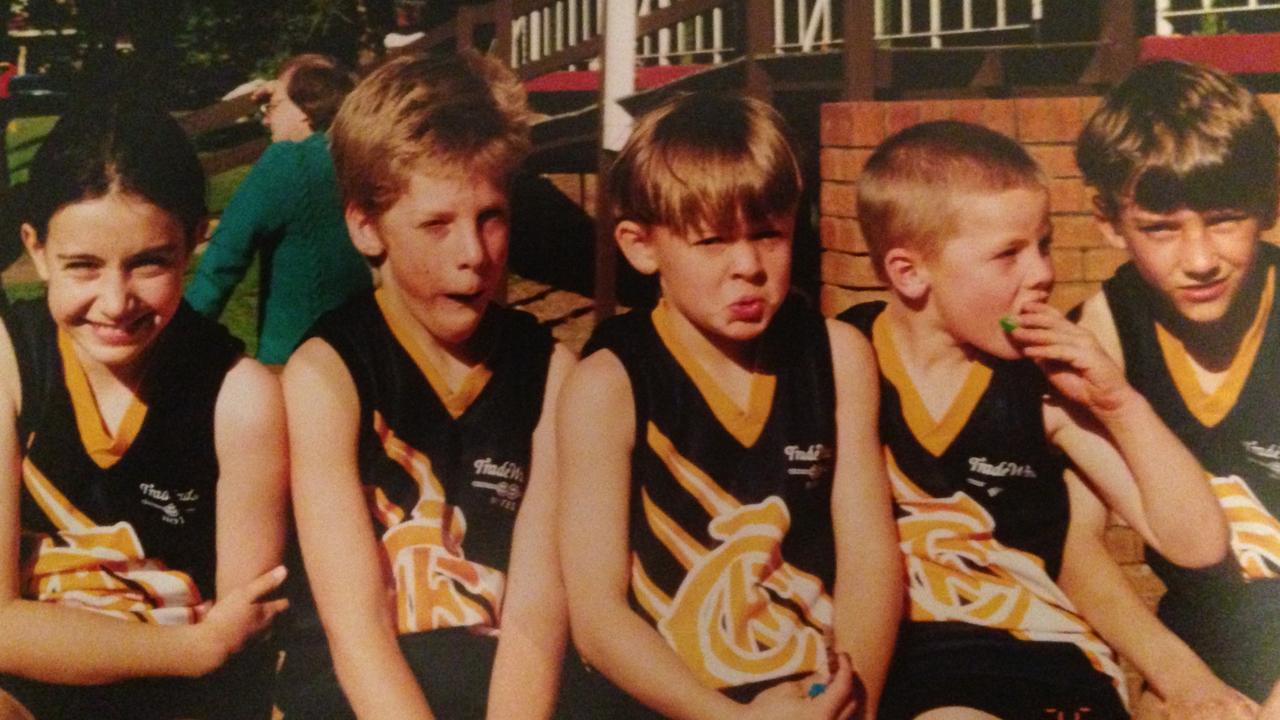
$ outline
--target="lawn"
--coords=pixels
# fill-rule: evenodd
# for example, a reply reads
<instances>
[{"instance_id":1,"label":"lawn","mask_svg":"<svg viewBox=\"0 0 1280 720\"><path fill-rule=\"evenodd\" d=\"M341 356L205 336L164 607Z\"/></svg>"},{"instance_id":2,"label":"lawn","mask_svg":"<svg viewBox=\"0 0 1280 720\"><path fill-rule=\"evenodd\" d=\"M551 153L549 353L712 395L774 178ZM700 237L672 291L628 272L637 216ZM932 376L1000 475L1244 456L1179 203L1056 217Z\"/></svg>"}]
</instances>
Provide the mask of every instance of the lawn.
<instances>
[{"instance_id":1,"label":"lawn","mask_svg":"<svg viewBox=\"0 0 1280 720\"><path fill-rule=\"evenodd\" d=\"M12 120L5 137L10 165L10 184L25 182L31 159L40 143L55 121L55 117L30 117ZM256 261L231 297L221 319L233 334L245 341L247 353L252 354L256 351L256 319L258 292L258 269ZM211 212L215 217L221 213L238 185L248 172L250 166L242 166L221 173L209 179L207 201ZM4 283L3 291L12 300L40 297L44 289L40 282ZM188 280L198 262L198 258L194 260L187 273ZM16 242L16 238L4 240Z\"/></svg>"}]
</instances>

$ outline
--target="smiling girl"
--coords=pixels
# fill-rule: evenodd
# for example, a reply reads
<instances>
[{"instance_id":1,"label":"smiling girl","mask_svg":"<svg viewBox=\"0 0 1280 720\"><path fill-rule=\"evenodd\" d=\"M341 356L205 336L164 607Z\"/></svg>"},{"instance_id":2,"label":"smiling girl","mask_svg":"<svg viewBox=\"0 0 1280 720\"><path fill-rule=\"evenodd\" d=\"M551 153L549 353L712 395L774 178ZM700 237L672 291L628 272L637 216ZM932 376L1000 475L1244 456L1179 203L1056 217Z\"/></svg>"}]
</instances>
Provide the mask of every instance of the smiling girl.
<instances>
[{"instance_id":1,"label":"smiling girl","mask_svg":"<svg viewBox=\"0 0 1280 720\"><path fill-rule=\"evenodd\" d=\"M287 468L282 404L277 381L219 326L201 318L181 301L182 278L193 247L204 231L204 177L193 150L177 124L165 114L114 102L70 112L58 122L33 162L21 238L47 288L47 300L17 303L4 314L0 331L0 717L237 717L249 712L245 699L255 695L229 687L267 677L261 650L240 651L286 604L264 598L284 579L280 561Z\"/></svg>"}]
</instances>

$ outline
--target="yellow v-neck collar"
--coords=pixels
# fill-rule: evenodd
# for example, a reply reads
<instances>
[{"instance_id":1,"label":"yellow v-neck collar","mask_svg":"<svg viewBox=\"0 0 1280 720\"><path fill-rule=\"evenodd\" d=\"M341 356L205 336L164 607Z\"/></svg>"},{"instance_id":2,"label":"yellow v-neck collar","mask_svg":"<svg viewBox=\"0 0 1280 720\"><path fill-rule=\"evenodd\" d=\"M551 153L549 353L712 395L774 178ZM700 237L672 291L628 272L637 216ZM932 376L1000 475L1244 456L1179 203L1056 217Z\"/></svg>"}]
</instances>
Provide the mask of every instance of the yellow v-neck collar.
<instances>
[{"instance_id":1,"label":"yellow v-neck collar","mask_svg":"<svg viewBox=\"0 0 1280 720\"><path fill-rule=\"evenodd\" d=\"M687 348L677 339L665 302L660 301L651 314L651 320L661 341L693 383L723 428L745 448L752 447L758 439L771 412L776 385L776 376L752 370L746 409L741 408L728 395Z\"/></svg>"},{"instance_id":2,"label":"yellow v-neck collar","mask_svg":"<svg viewBox=\"0 0 1280 720\"><path fill-rule=\"evenodd\" d=\"M1271 267L1268 272L1254 320L1246 331L1221 383L1212 393L1205 392L1198 379L1191 357L1183 343L1159 323L1155 324L1156 336L1167 367L1174 383L1188 410L1204 427L1213 427L1220 423L1235 405L1253 366L1263 338L1274 299L1275 285L1275 268Z\"/></svg>"},{"instance_id":3,"label":"yellow v-neck collar","mask_svg":"<svg viewBox=\"0 0 1280 720\"><path fill-rule=\"evenodd\" d=\"M402 317L389 303L382 288L375 292L375 299L382 314L394 337L409 355L452 418L457 419L466 411L481 393L492 375L491 369L483 362L470 369L457 390L452 390L444 378L406 327L406 322L413 322Z\"/></svg>"},{"instance_id":4,"label":"yellow v-neck collar","mask_svg":"<svg viewBox=\"0 0 1280 720\"><path fill-rule=\"evenodd\" d=\"M935 457L941 456L965 426L989 385L993 374L992 367L979 361L971 361L965 381L940 420L934 419L911 379L894 343L887 316L883 312L872 324L872 341L883 374L896 389L900 399L903 415L910 430L920 444Z\"/></svg>"},{"instance_id":5,"label":"yellow v-neck collar","mask_svg":"<svg viewBox=\"0 0 1280 720\"><path fill-rule=\"evenodd\" d=\"M147 411L147 405L135 394L124 414L114 435L109 432L101 414L86 374L74 348L73 341L64 331L59 330L57 340L63 366L65 383L70 396L79 435L86 451L95 464L102 469L109 468L122 458L140 431Z\"/></svg>"}]
</instances>

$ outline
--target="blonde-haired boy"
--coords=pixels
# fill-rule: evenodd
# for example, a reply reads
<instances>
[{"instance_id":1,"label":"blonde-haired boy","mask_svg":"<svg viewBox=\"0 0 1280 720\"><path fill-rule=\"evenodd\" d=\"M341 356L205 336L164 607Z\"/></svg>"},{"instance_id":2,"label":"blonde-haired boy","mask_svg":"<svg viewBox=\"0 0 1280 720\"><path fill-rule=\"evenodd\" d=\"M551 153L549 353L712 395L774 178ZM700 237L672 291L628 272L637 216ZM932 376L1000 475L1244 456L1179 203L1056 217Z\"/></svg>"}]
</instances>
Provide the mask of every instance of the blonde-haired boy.
<instances>
[{"instance_id":1,"label":"blonde-haired boy","mask_svg":"<svg viewBox=\"0 0 1280 720\"><path fill-rule=\"evenodd\" d=\"M565 386L558 423L561 469L560 544L574 639L584 658L600 672L571 698L587 717L768 718L845 717L857 707L873 715L898 620L901 574L873 419L876 400L872 358L867 344L851 329L825 320L788 293L792 234L801 179L775 113L759 102L729 96L695 95L675 99L641 119L609 175L616 239L627 260L642 273L657 275L662 297L654 310L633 312L601 325ZM867 688L865 697L855 690L858 675Z\"/></svg>"},{"instance_id":2,"label":"blonde-haired boy","mask_svg":"<svg viewBox=\"0 0 1280 720\"><path fill-rule=\"evenodd\" d=\"M1096 191L1097 223L1111 245L1129 250L1131 258L1083 308L1081 323L1095 333L1134 385L1213 476L1212 487L1228 516L1232 552L1222 563L1196 571L1174 566L1157 548L1149 549L1147 561L1168 588L1159 605L1159 617L1184 642L1148 647L1166 671L1148 678L1173 717L1188 717L1197 705L1204 717L1249 717L1222 682L1260 702L1272 694L1271 710L1280 716L1280 694L1270 692L1280 675L1280 462L1280 405L1272 399L1280 378L1279 305L1273 301L1280 253L1258 235L1275 224L1280 182L1280 140L1273 120L1247 89L1224 73L1204 66L1167 61L1140 66L1105 98L1079 139L1076 156L1087 181ZM1117 626L1131 628L1122 616L1115 618Z\"/></svg>"},{"instance_id":3,"label":"blonde-haired boy","mask_svg":"<svg viewBox=\"0 0 1280 720\"><path fill-rule=\"evenodd\" d=\"M573 360L532 317L490 304L503 279L508 237L507 184L528 147L527 113L516 79L492 59L465 53L445 58L397 57L373 72L349 95L333 124L333 150L352 241L380 268L381 289L355 299L320 321L284 370L296 515L301 548L324 635L306 627L292 638L281 673L280 705L285 717L548 717L554 705L565 632L565 614L552 541L555 452L551 425L557 388Z\"/></svg>"},{"instance_id":4,"label":"blonde-haired boy","mask_svg":"<svg viewBox=\"0 0 1280 720\"><path fill-rule=\"evenodd\" d=\"M842 315L870 337L880 365L880 424L907 571L910 606L880 710L885 718L1031 718L1051 713L1096 718L1124 717L1123 677L1107 644L1097 637L1055 580L1070 590L1077 579L1069 521L1090 490L1101 496L1149 541L1183 564L1204 566L1217 561L1226 547L1224 524L1198 466L1090 337L1046 303L1053 285L1047 191L1041 170L1018 144L992 130L965 123L944 121L917 125L889 137L871 156L858 182L858 215L875 264L892 291L889 302L859 305ZM1086 481L1064 473L1069 462ZM1124 582L1108 575L1101 582Z\"/></svg>"}]
</instances>

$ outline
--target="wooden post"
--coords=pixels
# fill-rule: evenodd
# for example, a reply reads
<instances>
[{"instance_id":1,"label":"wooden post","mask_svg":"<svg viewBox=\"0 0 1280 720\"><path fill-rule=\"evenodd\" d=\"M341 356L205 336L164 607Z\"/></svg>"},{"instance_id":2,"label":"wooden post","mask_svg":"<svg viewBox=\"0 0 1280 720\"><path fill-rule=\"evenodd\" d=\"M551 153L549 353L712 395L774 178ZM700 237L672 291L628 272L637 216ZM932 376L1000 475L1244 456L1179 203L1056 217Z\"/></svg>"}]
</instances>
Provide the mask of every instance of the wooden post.
<instances>
[{"instance_id":1,"label":"wooden post","mask_svg":"<svg viewBox=\"0 0 1280 720\"><path fill-rule=\"evenodd\" d=\"M1134 0L1109 0L1101 5L1100 39L1103 44L1102 80L1111 85L1118 84L1133 68L1138 62L1138 39L1136 35L1136 14L1139 3Z\"/></svg>"},{"instance_id":2,"label":"wooden post","mask_svg":"<svg viewBox=\"0 0 1280 720\"><path fill-rule=\"evenodd\" d=\"M493 45L490 52L505 63L510 64L514 67L512 52L513 21L512 0L496 0L492 4L492 14L495 30Z\"/></svg>"},{"instance_id":3,"label":"wooden post","mask_svg":"<svg viewBox=\"0 0 1280 720\"><path fill-rule=\"evenodd\" d=\"M765 102L771 102L772 91L769 77L760 60L774 54L774 0L745 0L745 21L746 93Z\"/></svg>"},{"instance_id":4,"label":"wooden post","mask_svg":"<svg viewBox=\"0 0 1280 720\"><path fill-rule=\"evenodd\" d=\"M604 23L600 101L601 137L597 169L601 189L614 159L630 134L631 116L617 101L635 92L635 50L638 25L636 4L628 2L609 2L604 5ZM597 194L594 294L595 316L598 321L613 315L616 309L616 266L618 259L608 212L606 194L601 190Z\"/></svg>"},{"instance_id":5,"label":"wooden post","mask_svg":"<svg viewBox=\"0 0 1280 720\"><path fill-rule=\"evenodd\" d=\"M875 3L862 0L846 0L843 4L842 25L843 43L842 54L843 58L844 86L843 95L845 100L874 100L876 80Z\"/></svg>"}]
</instances>

